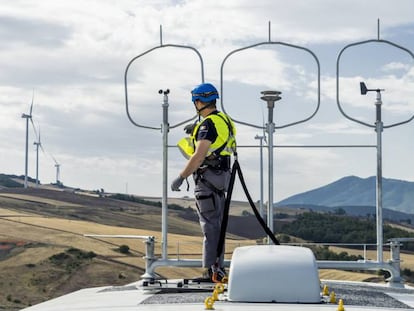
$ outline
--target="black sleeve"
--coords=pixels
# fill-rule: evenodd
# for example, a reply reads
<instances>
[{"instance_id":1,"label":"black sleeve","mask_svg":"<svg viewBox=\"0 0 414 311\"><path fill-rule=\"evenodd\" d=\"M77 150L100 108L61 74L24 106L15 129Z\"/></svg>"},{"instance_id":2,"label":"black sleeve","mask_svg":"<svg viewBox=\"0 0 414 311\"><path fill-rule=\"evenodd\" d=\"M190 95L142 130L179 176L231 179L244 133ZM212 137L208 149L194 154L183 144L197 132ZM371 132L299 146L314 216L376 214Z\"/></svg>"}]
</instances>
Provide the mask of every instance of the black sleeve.
<instances>
[{"instance_id":1,"label":"black sleeve","mask_svg":"<svg viewBox=\"0 0 414 311\"><path fill-rule=\"evenodd\" d=\"M199 127L196 139L197 141L206 139L214 143L218 135L215 127L213 122L208 118L203 121Z\"/></svg>"}]
</instances>

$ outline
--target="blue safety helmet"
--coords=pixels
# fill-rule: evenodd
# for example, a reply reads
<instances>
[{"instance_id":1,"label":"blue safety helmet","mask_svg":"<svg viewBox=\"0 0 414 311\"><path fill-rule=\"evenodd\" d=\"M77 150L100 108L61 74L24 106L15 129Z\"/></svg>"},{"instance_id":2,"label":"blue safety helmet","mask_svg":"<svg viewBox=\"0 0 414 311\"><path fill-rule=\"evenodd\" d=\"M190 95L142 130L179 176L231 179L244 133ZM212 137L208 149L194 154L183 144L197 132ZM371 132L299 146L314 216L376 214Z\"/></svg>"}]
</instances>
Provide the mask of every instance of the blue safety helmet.
<instances>
[{"instance_id":1,"label":"blue safety helmet","mask_svg":"<svg viewBox=\"0 0 414 311\"><path fill-rule=\"evenodd\" d=\"M192 100L193 104L196 100L199 100L204 103L207 103L219 98L219 95L217 90L212 84L208 83L204 83L197 86L191 91L192 96Z\"/></svg>"}]
</instances>

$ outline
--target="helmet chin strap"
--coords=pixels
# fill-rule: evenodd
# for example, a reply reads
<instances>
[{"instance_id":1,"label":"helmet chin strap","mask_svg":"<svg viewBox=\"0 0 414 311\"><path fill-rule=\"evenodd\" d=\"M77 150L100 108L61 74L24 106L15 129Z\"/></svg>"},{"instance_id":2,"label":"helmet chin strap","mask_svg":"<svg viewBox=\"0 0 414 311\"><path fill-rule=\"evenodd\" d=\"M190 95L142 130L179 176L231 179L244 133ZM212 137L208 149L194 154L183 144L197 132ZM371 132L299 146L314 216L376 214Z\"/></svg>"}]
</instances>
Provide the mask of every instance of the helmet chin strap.
<instances>
[{"instance_id":1,"label":"helmet chin strap","mask_svg":"<svg viewBox=\"0 0 414 311\"><path fill-rule=\"evenodd\" d=\"M209 103L200 109L198 109L196 105L195 106L195 102L194 104L196 109L199 115L200 113L200 112L209 107L213 106L214 104L213 102L209 102Z\"/></svg>"}]
</instances>

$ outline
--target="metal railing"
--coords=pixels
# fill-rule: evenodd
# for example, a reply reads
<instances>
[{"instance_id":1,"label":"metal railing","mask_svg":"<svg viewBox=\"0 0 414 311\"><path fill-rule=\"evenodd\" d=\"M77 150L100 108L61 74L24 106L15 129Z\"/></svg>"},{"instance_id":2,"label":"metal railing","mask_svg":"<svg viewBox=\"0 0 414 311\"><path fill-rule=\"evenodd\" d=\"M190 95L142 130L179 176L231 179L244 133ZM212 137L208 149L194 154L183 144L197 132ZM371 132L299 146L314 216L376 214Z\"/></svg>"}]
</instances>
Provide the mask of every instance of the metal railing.
<instances>
[{"instance_id":1,"label":"metal railing","mask_svg":"<svg viewBox=\"0 0 414 311\"><path fill-rule=\"evenodd\" d=\"M368 248L376 247L376 244L370 243L321 243L305 242L281 243L285 245L291 245L303 247L319 246L328 247L332 246L350 249L360 248L363 253L363 260L351 261L317 260L318 269L362 270L369 271L373 271L384 270L389 272L390 276L387 280L390 287L404 287L404 281L400 274L401 266L400 249L403 242L414 242L414 238L393 238L388 240L389 243L384 244L390 248L390 258L388 262L381 262L368 259L367 254ZM176 259L171 258L167 259L159 258L162 253L156 255L156 239L154 236L132 235L113 235L85 234L84 237L112 238L135 239L144 240L145 246L145 273L140 277L144 280L152 280L156 278L155 269L161 266L188 267L198 268L202 266L202 259L185 259L181 258L181 245L192 245L196 244L200 245L200 251L191 255L197 256L202 254L202 242L176 242ZM236 247L263 244L257 242L253 245L250 240L240 240L238 241L226 241L227 254L232 252ZM228 259L223 262L226 267L230 266L231 260ZM189 255L186 251L185 255Z\"/></svg>"}]
</instances>

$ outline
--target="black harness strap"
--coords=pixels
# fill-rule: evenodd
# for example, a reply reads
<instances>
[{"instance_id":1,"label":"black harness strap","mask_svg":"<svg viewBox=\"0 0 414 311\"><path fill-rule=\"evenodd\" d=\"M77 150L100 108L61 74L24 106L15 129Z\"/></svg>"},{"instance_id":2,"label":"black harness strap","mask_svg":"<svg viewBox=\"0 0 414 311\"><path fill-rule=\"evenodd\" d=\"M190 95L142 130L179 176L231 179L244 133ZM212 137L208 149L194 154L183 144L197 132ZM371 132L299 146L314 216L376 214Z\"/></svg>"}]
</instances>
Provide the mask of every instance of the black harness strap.
<instances>
[{"instance_id":1,"label":"black harness strap","mask_svg":"<svg viewBox=\"0 0 414 311\"><path fill-rule=\"evenodd\" d=\"M269 237L275 245L280 245L280 243L277 239L274 234L266 224L260 215L250 195L246 186L242 172L237 158L236 158L233 165L226 199L223 213L223 217L220 234L219 240L217 248L217 259L216 263L218 263L221 254L223 250L228 221L230 204L235 180L236 172L237 172L244 191L246 196L253 211L257 219L264 230Z\"/></svg>"},{"instance_id":2,"label":"black harness strap","mask_svg":"<svg viewBox=\"0 0 414 311\"><path fill-rule=\"evenodd\" d=\"M230 204L233 190L234 186L236 173L236 168L235 170L236 162L238 166L238 163L236 159L235 161L232 168L231 173L225 204L223 212L223 218L222 220L220 234L218 243L217 248L216 260L216 264L219 262L221 254L223 250L226 232L227 228L229 213Z\"/></svg>"},{"instance_id":3,"label":"black harness strap","mask_svg":"<svg viewBox=\"0 0 414 311\"><path fill-rule=\"evenodd\" d=\"M216 116L220 117L225 123L227 125L229 132L229 134L227 140L218 148L212 153L216 155L217 156L219 156L222 150L224 150L224 149L228 143L230 138L234 135L232 127L229 120L221 115L217 113Z\"/></svg>"}]
</instances>

